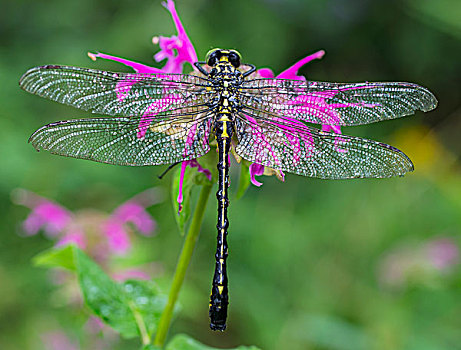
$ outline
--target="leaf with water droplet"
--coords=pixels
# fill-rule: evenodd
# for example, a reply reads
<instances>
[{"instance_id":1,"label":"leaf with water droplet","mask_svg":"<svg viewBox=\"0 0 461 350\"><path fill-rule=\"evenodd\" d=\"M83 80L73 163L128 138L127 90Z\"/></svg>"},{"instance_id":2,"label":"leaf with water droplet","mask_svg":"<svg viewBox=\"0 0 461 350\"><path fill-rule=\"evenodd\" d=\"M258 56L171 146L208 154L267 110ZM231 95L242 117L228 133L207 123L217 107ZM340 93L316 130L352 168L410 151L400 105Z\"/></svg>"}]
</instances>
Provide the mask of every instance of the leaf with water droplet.
<instances>
[{"instance_id":1,"label":"leaf with water droplet","mask_svg":"<svg viewBox=\"0 0 461 350\"><path fill-rule=\"evenodd\" d=\"M131 338L139 336L150 338L156 330L162 312L166 303L166 296L161 294L157 286L151 281L128 280L120 284L112 280L99 266L77 247L72 244L63 248L48 250L34 257L35 265L47 267L62 267L76 272L86 305L100 318L125 338Z\"/></svg>"}]
</instances>

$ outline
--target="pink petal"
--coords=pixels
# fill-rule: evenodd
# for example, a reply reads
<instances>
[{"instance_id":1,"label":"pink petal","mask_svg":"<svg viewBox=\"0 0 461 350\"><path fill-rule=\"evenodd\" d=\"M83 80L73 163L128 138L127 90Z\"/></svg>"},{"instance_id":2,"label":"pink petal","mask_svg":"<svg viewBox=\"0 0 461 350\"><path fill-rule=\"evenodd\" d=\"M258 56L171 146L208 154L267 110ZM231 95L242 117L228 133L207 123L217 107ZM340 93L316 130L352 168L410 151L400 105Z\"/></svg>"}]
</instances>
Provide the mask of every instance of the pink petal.
<instances>
[{"instance_id":1,"label":"pink petal","mask_svg":"<svg viewBox=\"0 0 461 350\"><path fill-rule=\"evenodd\" d=\"M288 79L306 81L305 77L301 75L298 75L298 71L306 64L316 59L320 59L324 56L325 52L324 50L321 50L304 58L297 62L293 65L278 75L277 78L284 79ZM338 134L341 134L341 129L339 125L322 125L322 131L332 131ZM309 106L308 102L310 101L306 100L306 108L310 107ZM297 101L298 105L301 101ZM339 150L342 151L344 150Z\"/></svg>"},{"instance_id":2,"label":"pink petal","mask_svg":"<svg viewBox=\"0 0 461 350\"><path fill-rule=\"evenodd\" d=\"M268 68L257 69L257 74L262 78L274 78L274 74L272 70Z\"/></svg>"},{"instance_id":3,"label":"pink petal","mask_svg":"<svg viewBox=\"0 0 461 350\"><path fill-rule=\"evenodd\" d=\"M301 76L297 75L300 68L304 65L312 61L313 60L322 58L325 53L325 51L321 50L304 58L299 61L278 75L277 78L284 79L302 80L306 80L305 76Z\"/></svg>"},{"instance_id":4,"label":"pink petal","mask_svg":"<svg viewBox=\"0 0 461 350\"><path fill-rule=\"evenodd\" d=\"M35 207L32 207L32 211L23 223L23 228L28 235L33 235L43 228L46 234L51 237L54 237L64 230L71 220L72 216L65 208L46 199L40 198L40 200L35 202Z\"/></svg>"},{"instance_id":5,"label":"pink petal","mask_svg":"<svg viewBox=\"0 0 461 350\"><path fill-rule=\"evenodd\" d=\"M41 228L41 227L45 225L45 221L44 218L34 212L33 212L23 221L22 226L22 228L27 235L34 235L38 233Z\"/></svg>"},{"instance_id":6,"label":"pink petal","mask_svg":"<svg viewBox=\"0 0 461 350\"><path fill-rule=\"evenodd\" d=\"M182 67L185 62L193 64L198 61L195 50L180 20L172 0L169 0L163 4L171 14L177 30L179 34L170 38L161 36L162 37L153 37L153 44L159 44L161 51L154 56L154 59L158 62L167 58L167 62L163 68L162 71L166 73L182 73Z\"/></svg>"},{"instance_id":7,"label":"pink petal","mask_svg":"<svg viewBox=\"0 0 461 350\"><path fill-rule=\"evenodd\" d=\"M140 73L148 74L155 73L160 73L164 72L162 70L139 63L122 58L101 53L96 53L96 54L88 52L88 56L94 61L98 58L100 58L117 62L121 63L133 69L135 72Z\"/></svg>"},{"instance_id":8,"label":"pink petal","mask_svg":"<svg viewBox=\"0 0 461 350\"><path fill-rule=\"evenodd\" d=\"M252 163L249 168L250 176L250 177L252 184L258 187L259 187L264 184L259 182L255 179L255 176L260 176L264 174L264 166L256 163Z\"/></svg>"}]
</instances>

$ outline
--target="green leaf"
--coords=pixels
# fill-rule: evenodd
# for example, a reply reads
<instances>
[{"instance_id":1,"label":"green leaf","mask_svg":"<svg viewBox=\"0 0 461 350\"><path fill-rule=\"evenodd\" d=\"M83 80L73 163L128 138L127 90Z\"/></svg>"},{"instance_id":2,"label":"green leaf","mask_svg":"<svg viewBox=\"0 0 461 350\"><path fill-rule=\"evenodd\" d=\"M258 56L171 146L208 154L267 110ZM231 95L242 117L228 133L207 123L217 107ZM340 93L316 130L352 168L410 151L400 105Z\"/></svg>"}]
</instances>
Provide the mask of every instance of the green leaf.
<instances>
[{"instance_id":1,"label":"green leaf","mask_svg":"<svg viewBox=\"0 0 461 350\"><path fill-rule=\"evenodd\" d=\"M198 174L197 170L189 167L186 168L184 176L183 185L183 196L182 209L179 213L179 207L177 199L179 192L179 183L181 171L181 167L179 167L176 172L173 178L172 187L172 201L174 213L177 225L181 235L185 234L186 225L191 215L191 198L192 188L196 185L195 181L196 174Z\"/></svg>"},{"instance_id":2,"label":"green leaf","mask_svg":"<svg viewBox=\"0 0 461 350\"><path fill-rule=\"evenodd\" d=\"M203 344L194 339L187 335L183 334L178 334L169 342L165 349L168 350L214 350L219 348L210 347ZM229 349L230 350L258 350L260 349L254 346L238 346L240 347Z\"/></svg>"},{"instance_id":3,"label":"green leaf","mask_svg":"<svg viewBox=\"0 0 461 350\"><path fill-rule=\"evenodd\" d=\"M239 182L237 191L236 195L236 199L239 199L244 195L250 184L250 178L249 167L248 162L242 160L240 164L240 171Z\"/></svg>"},{"instance_id":4,"label":"green leaf","mask_svg":"<svg viewBox=\"0 0 461 350\"><path fill-rule=\"evenodd\" d=\"M126 338L133 338L140 334L135 317L128 304L129 300L125 295L120 285L116 283L95 263L80 250L74 246L76 256L77 266L77 274L85 302L96 315Z\"/></svg>"},{"instance_id":5,"label":"green leaf","mask_svg":"<svg viewBox=\"0 0 461 350\"><path fill-rule=\"evenodd\" d=\"M48 267L62 267L76 271L86 305L100 318L125 338L130 338L141 336L144 344L148 343L152 334L156 331L159 320L166 303L166 296L161 295L156 285L150 281L129 280L119 284L114 281L92 260L76 246L70 245L60 249L53 249L40 254L33 259L36 265Z\"/></svg>"},{"instance_id":6,"label":"green leaf","mask_svg":"<svg viewBox=\"0 0 461 350\"><path fill-rule=\"evenodd\" d=\"M74 246L70 245L60 249L53 248L42 252L35 256L32 260L33 264L37 266L50 268L53 267L60 267L74 271L76 270L76 267L74 255Z\"/></svg>"}]
</instances>

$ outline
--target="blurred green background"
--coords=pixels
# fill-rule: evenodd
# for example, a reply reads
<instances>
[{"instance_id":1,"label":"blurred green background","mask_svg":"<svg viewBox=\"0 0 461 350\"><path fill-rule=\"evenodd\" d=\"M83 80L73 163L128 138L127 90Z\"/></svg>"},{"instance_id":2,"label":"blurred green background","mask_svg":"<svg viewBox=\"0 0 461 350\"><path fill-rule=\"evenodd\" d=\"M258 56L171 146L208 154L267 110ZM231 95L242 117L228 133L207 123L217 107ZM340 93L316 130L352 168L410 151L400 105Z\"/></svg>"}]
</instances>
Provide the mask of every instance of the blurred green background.
<instances>
[{"instance_id":1,"label":"blurred green background","mask_svg":"<svg viewBox=\"0 0 461 350\"><path fill-rule=\"evenodd\" d=\"M402 178L377 180L323 181L288 175L284 184L273 177L262 177L262 188L251 187L241 200L231 200L229 250L230 305L228 330L222 334L208 330L208 302L215 246L216 202L211 197L198 243L180 299L183 308L170 330L170 336L182 331L207 344L219 347L255 345L265 349L461 349L461 268L456 254L447 262L445 247L456 253L461 245L461 182L459 156L461 149L461 3L457 0L365 0L355 1L333 0L176 1L177 10L201 60L211 47L238 48L246 62L273 69L277 74L301 58L320 49L327 50L324 58L305 67L302 72L311 80L332 81L412 81L430 88L439 100L439 107L432 112L367 126L344 129L344 133L385 141L405 151L415 163L415 172ZM82 328L88 312L71 310L56 299L56 286L50 283L49 272L31 266L31 257L54 243L42 236L21 237L20 225L30 210L12 203L10 195L13 188L26 188L72 209L93 208L109 212L132 196L151 186L161 186L169 193L171 174L161 181L156 177L165 167L118 167L38 153L26 141L32 132L46 123L88 115L25 93L18 88L19 76L34 65L60 64L126 71L115 63L90 61L85 53L91 50L117 55L153 65L152 35L170 36L176 33L169 13L156 1L87 0L73 1L2 1L0 24L0 349L43 349L42 334L61 328L86 350ZM133 264L156 262L155 276L166 292L183 242L176 226L169 197L161 204L148 209L158 222L158 235L152 238L137 238ZM136 349L139 344L134 341L115 341L113 349ZM238 166L234 165L232 183L237 184Z\"/></svg>"}]
</instances>

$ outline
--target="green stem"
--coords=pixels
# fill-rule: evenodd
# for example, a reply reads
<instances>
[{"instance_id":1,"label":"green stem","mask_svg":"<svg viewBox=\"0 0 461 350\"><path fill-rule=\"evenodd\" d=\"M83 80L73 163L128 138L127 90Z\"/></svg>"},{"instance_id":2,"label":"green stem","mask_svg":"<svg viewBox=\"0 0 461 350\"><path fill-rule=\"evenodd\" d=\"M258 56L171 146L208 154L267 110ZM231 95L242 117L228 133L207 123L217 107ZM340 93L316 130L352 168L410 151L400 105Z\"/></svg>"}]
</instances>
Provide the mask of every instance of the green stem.
<instances>
[{"instance_id":1,"label":"green stem","mask_svg":"<svg viewBox=\"0 0 461 350\"><path fill-rule=\"evenodd\" d=\"M136 308L135 304L131 301L127 304L131 310L133 314L139 329L141 336L143 345L147 345L151 343L151 339L147 331L146 326L142 317L139 312Z\"/></svg>"},{"instance_id":2,"label":"green stem","mask_svg":"<svg viewBox=\"0 0 461 350\"><path fill-rule=\"evenodd\" d=\"M169 295L167 304L162 314L159 324L158 330L154 341L154 345L161 347L164 343L169 329L173 313L174 307L184 280L186 271L191 259L198 237L206 206L211 191L212 183L203 185L195 210L193 218L189 229L180 255L178 261Z\"/></svg>"}]
</instances>

